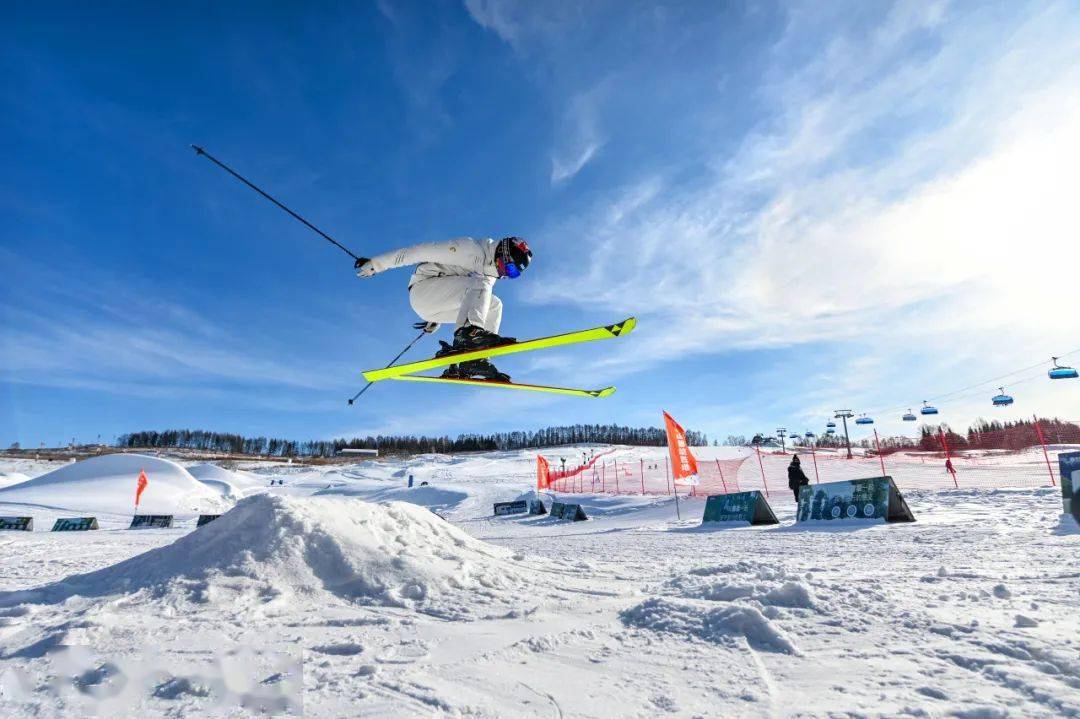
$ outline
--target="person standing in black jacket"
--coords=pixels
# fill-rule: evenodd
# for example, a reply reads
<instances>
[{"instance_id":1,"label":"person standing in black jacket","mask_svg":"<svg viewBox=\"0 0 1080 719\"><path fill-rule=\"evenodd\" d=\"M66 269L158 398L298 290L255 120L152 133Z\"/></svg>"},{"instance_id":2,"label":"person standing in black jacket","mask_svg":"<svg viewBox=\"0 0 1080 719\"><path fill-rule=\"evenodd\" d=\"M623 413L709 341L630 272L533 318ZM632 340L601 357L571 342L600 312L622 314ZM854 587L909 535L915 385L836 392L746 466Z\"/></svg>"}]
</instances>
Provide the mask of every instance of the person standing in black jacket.
<instances>
[{"instance_id":1,"label":"person standing in black jacket","mask_svg":"<svg viewBox=\"0 0 1080 719\"><path fill-rule=\"evenodd\" d=\"M798 502L801 487L809 484L808 478L802 470L800 459L796 453L787 469L789 488L793 491L796 502Z\"/></svg>"}]
</instances>

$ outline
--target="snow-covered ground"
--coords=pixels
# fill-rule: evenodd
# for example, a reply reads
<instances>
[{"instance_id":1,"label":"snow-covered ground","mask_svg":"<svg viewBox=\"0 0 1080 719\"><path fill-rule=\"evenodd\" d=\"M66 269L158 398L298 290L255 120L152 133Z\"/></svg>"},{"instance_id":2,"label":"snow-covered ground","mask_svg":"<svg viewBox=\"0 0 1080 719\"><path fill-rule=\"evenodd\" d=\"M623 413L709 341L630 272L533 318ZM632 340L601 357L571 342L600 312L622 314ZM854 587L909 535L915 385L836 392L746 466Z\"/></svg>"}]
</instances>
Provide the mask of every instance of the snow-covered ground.
<instances>
[{"instance_id":1,"label":"snow-covered ground","mask_svg":"<svg viewBox=\"0 0 1080 719\"><path fill-rule=\"evenodd\" d=\"M135 506L137 479L142 471L150 478L139 503L139 513L190 516L224 510L229 504L218 490L199 481L180 465L168 459L132 454L112 454L95 457L77 463L62 463L56 468L32 479L0 488L0 505L15 505L4 514L20 514L19 506L94 513L121 514L133 512Z\"/></svg>"},{"instance_id":2,"label":"snow-covered ground","mask_svg":"<svg viewBox=\"0 0 1080 719\"><path fill-rule=\"evenodd\" d=\"M0 532L0 705L9 716L244 715L261 710L318 716L688 716L1080 716L1080 530L1062 511L1058 489L908 491L905 496L918 522L904 525L795 525L789 492L772 493L780 526L701 529L702 499L680 500L681 522L671 497L577 495L591 521L565 524L546 517L491 517L492 503L525 497L535 478L534 453L506 452L454 457L429 456L324 468L246 466L228 475L215 468L147 468L151 486L185 488L181 521L175 529L126 531L135 484L128 467L109 469L111 481L75 464L57 481L8 485L0 494L0 515L33 514L39 532ZM50 534L52 517L97 511L102 531ZM194 532L193 496L234 510ZM0 459L0 473L37 476L57 465ZM637 449L633 456L646 462L663 457L660 449Z\"/></svg>"}]
</instances>

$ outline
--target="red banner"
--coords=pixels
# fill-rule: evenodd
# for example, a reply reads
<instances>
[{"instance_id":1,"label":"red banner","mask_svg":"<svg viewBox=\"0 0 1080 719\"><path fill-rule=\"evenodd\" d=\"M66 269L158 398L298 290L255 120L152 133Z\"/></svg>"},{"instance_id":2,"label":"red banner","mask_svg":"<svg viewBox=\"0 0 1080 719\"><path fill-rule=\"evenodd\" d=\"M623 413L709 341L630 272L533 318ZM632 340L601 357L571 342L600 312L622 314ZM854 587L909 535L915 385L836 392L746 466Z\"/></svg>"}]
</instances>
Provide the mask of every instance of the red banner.
<instances>
[{"instance_id":1,"label":"red banner","mask_svg":"<svg viewBox=\"0 0 1080 719\"><path fill-rule=\"evenodd\" d=\"M698 484L698 470L696 460L691 453L687 443L684 429L664 410L663 414L673 472L674 482L691 485Z\"/></svg>"},{"instance_id":2,"label":"red banner","mask_svg":"<svg viewBox=\"0 0 1080 719\"><path fill-rule=\"evenodd\" d=\"M550 485L550 471L548 461L543 457L539 455L537 457L537 489L547 489Z\"/></svg>"},{"instance_id":3,"label":"red banner","mask_svg":"<svg viewBox=\"0 0 1080 719\"><path fill-rule=\"evenodd\" d=\"M135 502L136 509L138 506L140 501L141 495L147 486L148 484L148 479L144 470L141 470L137 482L137 486Z\"/></svg>"}]
</instances>

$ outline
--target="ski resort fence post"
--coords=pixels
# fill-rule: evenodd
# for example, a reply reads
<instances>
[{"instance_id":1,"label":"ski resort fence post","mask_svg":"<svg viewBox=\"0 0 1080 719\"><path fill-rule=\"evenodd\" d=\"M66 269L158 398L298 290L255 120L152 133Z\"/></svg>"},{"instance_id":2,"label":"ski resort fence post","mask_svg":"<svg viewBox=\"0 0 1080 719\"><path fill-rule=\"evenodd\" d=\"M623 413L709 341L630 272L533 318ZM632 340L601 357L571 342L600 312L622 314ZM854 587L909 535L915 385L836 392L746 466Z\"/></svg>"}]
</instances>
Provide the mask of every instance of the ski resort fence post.
<instances>
[{"instance_id":1,"label":"ski resort fence post","mask_svg":"<svg viewBox=\"0 0 1080 719\"><path fill-rule=\"evenodd\" d=\"M613 459L613 465L615 481L616 495L620 494L619 481L618 474L617 459Z\"/></svg>"},{"instance_id":2,"label":"ski resort fence post","mask_svg":"<svg viewBox=\"0 0 1080 719\"><path fill-rule=\"evenodd\" d=\"M669 493L671 493L673 489L677 498L677 486L674 486L671 482L670 474L669 461L668 457L665 453L664 459L665 463L665 478L668 484L669 488Z\"/></svg>"},{"instance_id":3,"label":"ski resort fence post","mask_svg":"<svg viewBox=\"0 0 1080 719\"><path fill-rule=\"evenodd\" d=\"M817 462L816 461L816 451L815 444L811 439L810 446L815 472L815 483L820 483L820 479Z\"/></svg>"},{"instance_id":4,"label":"ski resort fence post","mask_svg":"<svg viewBox=\"0 0 1080 719\"><path fill-rule=\"evenodd\" d=\"M1051 485L1056 486L1054 475L1048 455L1048 453L1045 438L1038 420L1037 415L1033 415L1034 425L1044 454L1044 458L1050 475Z\"/></svg>"},{"instance_id":5,"label":"ski resort fence post","mask_svg":"<svg viewBox=\"0 0 1080 719\"><path fill-rule=\"evenodd\" d=\"M719 474L725 494L727 494L728 490L726 486L726 481L725 481L719 459L715 460Z\"/></svg>"},{"instance_id":6,"label":"ski resort fence post","mask_svg":"<svg viewBox=\"0 0 1080 719\"><path fill-rule=\"evenodd\" d=\"M954 482L954 488L958 489L958 485L956 473L952 466L950 453L945 434L943 429L939 426L939 438L945 454L947 467L951 469L950 473Z\"/></svg>"},{"instance_id":7,"label":"ski resort fence post","mask_svg":"<svg viewBox=\"0 0 1080 719\"><path fill-rule=\"evenodd\" d=\"M643 458L639 460L640 464L641 480L642 494L645 495L644 471L644 463Z\"/></svg>"},{"instance_id":8,"label":"ski resort fence post","mask_svg":"<svg viewBox=\"0 0 1080 719\"><path fill-rule=\"evenodd\" d=\"M755 444L755 450L757 457L760 471L766 496L769 497L769 493L766 480L759 446Z\"/></svg>"},{"instance_id":9,"label":"ski resort fence post","mask_svg":"<svg viewBox=\"0 0 1080 719\"><path fill-rule=\"evenodd\" d=\"M879 442L878 434L875 427L874 431L875 447L878 454L880 464L881 468L882 476L887 476ZM816 465L816 459L815 462Z\"/></svg>"}]
</instances>

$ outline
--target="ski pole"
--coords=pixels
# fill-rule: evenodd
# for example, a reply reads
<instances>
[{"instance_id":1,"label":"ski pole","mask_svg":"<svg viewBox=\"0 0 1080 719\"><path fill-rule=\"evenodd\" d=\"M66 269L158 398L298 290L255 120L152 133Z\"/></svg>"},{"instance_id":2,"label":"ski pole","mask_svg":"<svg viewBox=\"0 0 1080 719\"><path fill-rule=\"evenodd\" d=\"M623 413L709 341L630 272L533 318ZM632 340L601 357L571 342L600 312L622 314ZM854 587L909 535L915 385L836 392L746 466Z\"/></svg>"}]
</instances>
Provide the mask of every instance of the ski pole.
<instances>
[{"instance_id":1,"label":"ski pole","mask_svg":"<svg viewBox=\"0 0 1080 719\"><path fill-rule=\"evenodd\" d=\"M420 340L424 335L429 333L429 329L425 329L388 363L385 367L390 367ZM356 400L374 384L374 381L370 382L348 401L348 405L353 405Z\"/></svg>"},{"instance_id":2,"label":"ski pole","mask_svg":"<svg viewBox=\"0 0 1080 719\"><path fill-rule=\"evenodd\" d=\"M204 156L217 165L273 203L293 217L356 260L360 260L358 256L301 216L270 195L206 151L202 147L192 144L191 146L198 155Z\"/></svg>"}]
</instances>

